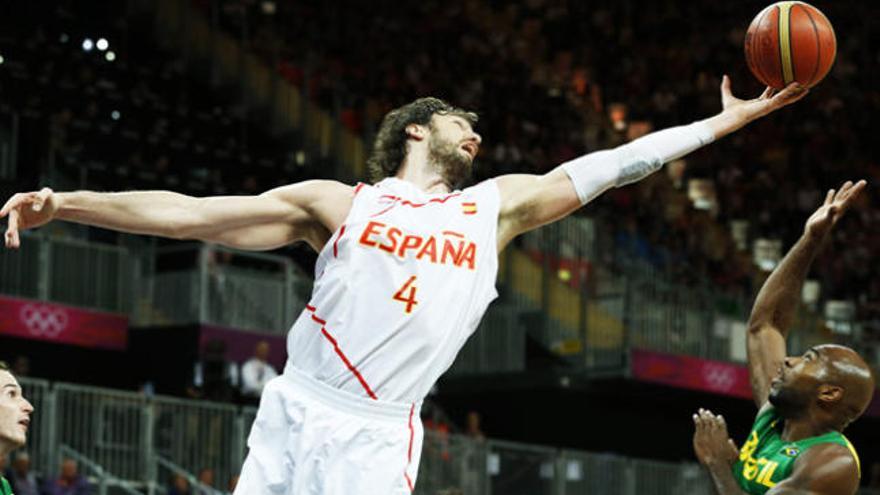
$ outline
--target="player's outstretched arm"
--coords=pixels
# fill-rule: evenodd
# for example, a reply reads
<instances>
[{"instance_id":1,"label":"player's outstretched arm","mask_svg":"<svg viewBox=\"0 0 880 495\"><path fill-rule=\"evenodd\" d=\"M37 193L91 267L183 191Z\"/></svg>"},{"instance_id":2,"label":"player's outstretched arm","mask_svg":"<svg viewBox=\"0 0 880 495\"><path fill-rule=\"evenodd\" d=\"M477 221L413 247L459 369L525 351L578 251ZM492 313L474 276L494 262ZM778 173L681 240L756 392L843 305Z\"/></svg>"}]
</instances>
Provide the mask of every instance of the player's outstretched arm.
<instances>
[{"instance_id":1,"label":"player's outstretched arm","mask_svg":"<svg viewBox=\"0 0 880 495\"><path fill-rule=\"evenodd\" d=\"M795 83L776 94L769 88L758 98L751 100L741 100L732 95L729 78L724 76L721 86L722 112L712 117L686 126L676 127L655 132L614 149L594 152L561 165L546 175L509 175L498 178L502 199L499 232L499 249L517 235L564 217L612 187L619 187L638 181L659 169L665 163L679 158L711 142L735 131L751 122L800 99L807 94L807 90Z\"/></svg>"},{"instance_id":2,"label":"player's outstretched arm","mask_svg":"<svg viewBox=\"0 0 880 495\"><path fill-rule=\"evenodd\" d=\"M80 192L56 193L47 187L37 192L19 193L10 198L0 212L0 218L9 217L5 239L6 247L16 248L20 246L19 231L39 227L53 220L62 220L124 232L218 243L242 249L270 249L303 239L316 247L322 245L332 231L331 226L338 215L333 213L340 209L342 219L348 208L342 208L351 197L351 187L332 181L307 181L274 189L256 196L230 196L198 198L166 191L143 191L112 193Z\"/></svg>"},{"instance_id":3,"label":"player's outstretched arm","mask_svg":"<svg viewBox=\"0 0 880 495\"><path fill-rule=\"evenodd\" d=\"M803 284L813 260L833 227L866 185L865 180L854 184L848 181L837 191L829 190L822 206L816 210L806 222L804 233L764 283L756 298L748 323L747 348L750 377L754 399L758 407L762 407L768 399L771 380L777 375L786 355L785 339L795 318Z\"/></svg>"}]
</instances>

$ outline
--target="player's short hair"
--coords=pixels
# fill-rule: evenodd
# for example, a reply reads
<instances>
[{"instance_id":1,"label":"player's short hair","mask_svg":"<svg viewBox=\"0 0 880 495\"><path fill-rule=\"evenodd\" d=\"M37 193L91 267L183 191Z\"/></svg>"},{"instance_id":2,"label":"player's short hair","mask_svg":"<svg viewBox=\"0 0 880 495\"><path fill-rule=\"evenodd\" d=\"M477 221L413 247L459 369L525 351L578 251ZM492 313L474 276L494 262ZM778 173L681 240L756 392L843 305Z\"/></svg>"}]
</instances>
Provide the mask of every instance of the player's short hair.
<instances>
[{"instance_id":1,"label":"player's short hair","mask_svg":"<svg viewBox=\"0 0 880 495\"><path fill-rule=\"evenodd\" d=\"M375 139L371 154L367 161L370 178L373 182L378 182L385 178L394 176L399 169L407 153L407 142L406 127L411 124L425 125L429 124L433 115L438 114L443 115L450 114L459 116L467 120L473 127L479 119L477 114L454 106L441 99L432 97L424 97L390 111L384 118Z\"/></svg>"},{"instance_id":2,"label":"player's short hair","mask_svg":"<svg viewBox=\"0 0 880 495\"><path fill-rule=\"evenodd\" d=\"M0 371L4 371L11 372L10 368L9 367L5 361L0 360Z\"/></svg>"}]
</instances>

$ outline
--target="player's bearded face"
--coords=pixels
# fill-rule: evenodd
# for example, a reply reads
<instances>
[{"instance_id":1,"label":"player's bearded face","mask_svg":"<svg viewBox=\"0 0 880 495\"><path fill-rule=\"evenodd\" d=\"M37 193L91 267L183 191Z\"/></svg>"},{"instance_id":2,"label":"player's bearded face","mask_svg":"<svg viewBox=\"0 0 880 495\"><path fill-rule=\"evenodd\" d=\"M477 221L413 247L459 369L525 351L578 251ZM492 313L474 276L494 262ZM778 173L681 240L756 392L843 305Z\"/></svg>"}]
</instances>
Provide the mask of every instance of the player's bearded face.
<instances>
[{"instance_id":1,"label":"player's bearded face","mask_svg":"<svg viewBox=\"0 0 880 495\"><path fill-rule=\"evenodd\" d=\"M471 155L461 149L462 142L456 142L444 136L436 129L432 128L428 144L429 152L428 157L431 164L437 167L440 173L449 185L455 188L459 186L469 178L471 173L472 158Z\"/></svg>"},{"instance_id":2,"label":"player's bearded face","mask_svg":"<svg viewBox=\"0 0 880 495\"><path fill-rule=\"evenodd\" d=\"M818 384L812 377L804 375L798 376L789 375L779 381L774 381L771 385L768 401L775 407L780 415L785 418L797 418L805 414L808 410L818 391Z\"/></svg>"}]
</instances>

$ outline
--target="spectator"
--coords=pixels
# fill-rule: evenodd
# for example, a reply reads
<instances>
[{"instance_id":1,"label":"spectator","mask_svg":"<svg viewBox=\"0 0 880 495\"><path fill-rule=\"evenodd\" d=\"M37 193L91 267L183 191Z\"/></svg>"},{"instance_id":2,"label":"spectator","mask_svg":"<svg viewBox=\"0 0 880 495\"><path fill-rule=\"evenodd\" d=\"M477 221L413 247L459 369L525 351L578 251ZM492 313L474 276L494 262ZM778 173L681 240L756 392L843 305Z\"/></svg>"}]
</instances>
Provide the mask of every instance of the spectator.
<instances>
[{"instance_id":1,"label":"spectator","mask_svg":"<svg viewBox=\"0 0 880 495\"><path fill-rule=\"evenodd\" d=\"M479 413L475 411L471 411L467 414L466 429L465 434L469 437L480 442L485 441L485 435L481 428L481 417Z\"/></svg>"},{"instance_id":2,"label":"spectator","mask_svg":"<svg viewBox=\"0 0 880 495\"><path fill-rule=\"evenodd\" d=\"M63 459L61 466L61 472L58 478L49 481L44 490L44 495L92 495L92 489L87 480L78 473L78 466L75 460L69 459Z\"/></svg>"},{"instance_id":3,"label":"spectator","mask_svg":"<svg viewBox=\"0 0 880 495\"><path fill-rule=\"evenodd\" d=\"M23 355L20 355L15 358L13 365L13 374L19 378L30 376L30 361L28 357Z\"/></svg>"},{"instance_id":4,"label":"spectator","mask_svg":"<svg viewBox=\"0 0 880 495\"><path fill-rule=\"evenodd\" d=\"M228 493L232 494L234 492L239 480L239 476L240 475L236 474L232 476L231 477L228 484Z\"/></svg>"},{"instance_id":5,"label":"spectator","mask_svg":"<svg viewBox=\"0 0 880 495\"><path fill-rule=\"evenodd\" d=\"M264 387L270 380L278 376L277 372L268 361L270 353L270 346L268 342L263 340L256 345L253 357L244 363L241 370L242 394L247 401L258 403Z\"/></svg>"},{"instance_id":6,"label":"spectator","mask_svg":"<svg viewBox=\"0 0 880 495\"><path fill-rule=\"evenodd\" d=\"M204 348L202 358L194 364L192 384L188 391L190 396L194 398L203 398L216 401L232 401L235 397L239 379L237 366L233 362L226 360L226 343L219 339L212 339L207 342Z\"/></svg>"},{"instance_id":7,"label":"spectator","mask_svg":"<svg viewBox=\"0 0 880 495\"><path fill-rule=\"evenodd\" d=\"M189 482L185 476L181 474L175 474L172 478L171 485L168 490L167 495L191 495L191 491Z\"/></svg>"},{"instance_id":8,"label":"spectator","mask_svg":"<svg viewBox=\"0 0 880 495\"><path fill-rule=\"evenodd\" d=\"M11 469L9 473L6 477L10 483L14 493L17 495L39 495L39 484L35 474L30 471L30 458L28 453L23 450L15 454Z\"/></svg>"},{"instance_id":9,"label":"spectator","mask_svg":"<svg viewBox=\"0 0 880 495\"><path fill-rule=\"evenodd\" d=\"M216 495L216 490L214 489L215 475L214 470L209 467L203 467L198 474L198 481L200 484L198 491L198 495Z\"/></svg>"}]
</instances>

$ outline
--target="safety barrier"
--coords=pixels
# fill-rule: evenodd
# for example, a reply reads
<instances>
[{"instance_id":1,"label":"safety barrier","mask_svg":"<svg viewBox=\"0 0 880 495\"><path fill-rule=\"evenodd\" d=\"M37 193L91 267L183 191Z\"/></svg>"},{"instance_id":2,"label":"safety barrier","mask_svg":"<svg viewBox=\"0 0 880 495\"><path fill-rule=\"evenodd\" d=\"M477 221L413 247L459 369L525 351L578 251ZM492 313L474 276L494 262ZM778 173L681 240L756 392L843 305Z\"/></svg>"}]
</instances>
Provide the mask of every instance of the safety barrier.
<instances>
[{"instance_id":1,"label":"safety barrier","mask_svg":"<svg viewBox=\"0 0 880 495\"><path fill-rule=\"evenodd\" d=\"M0 249L0 293L97 309L114 313L128 313L132 307L137 260L131 257L126 248L60 237L51 237L40 234L24 234L22 238L22 247L17 250Z\"/></svg>"},{"instance_id":2,"label":"safety barrier","mask_svg":"<svg viewBox=\"0 0 880 495\"><path fill-rule=\"evenodd\" d=\"M189 471L163 457L157 455L153 457L155 465L156 482L149 485L148 492L149 495L164 495L169 491L168 487L172 486L176 478L183 478L187 487L192 491L187 493L197 493L200 495L223 495L225 492L203 484Z\"/></svg>"},{"instance_id":3,"label":"safety barrier","mask_svg":"<svg viewBox=\"0 0 880 495\"><path fill-rule=\"evenodd\" d=\"M36 408L28 446L34 471L53 476L63 458L72 458L78 462L82 471L95 482L101 495L165 494L173 475L181 475L204 493L222 493L230 478L237 473L246 454L246 438L256 414L256 408L164 397L150 397L138 393L21 378L24 393ZM673 495L681 493L711 493L711 486L703 470L694 462L671 463L504 441L479 439L427 428L415 493L420 495L453 494L482 495L577 495L593 493L629 495ZM194 474L203 468L213 468L216 482L213 491L197 483ZM865 490L864 495L879 495Z\"/></svg>"},{"instance_id":4,"label":"safety barrier","mask_svg":"<svg viewBox=\"0 0 880 495\"><path fill-rule=\"evenodd\" d=\"M197 323L212 324L248 330L257 330L283 334L305 306L311 290L311 280L297 271L290 259L282 256L242 252L205 244L185 244L157 250L153 256L154 269L143 277L141 292L142 303L136 312L135 323L144 326Z\"/></svg>"},{"instance_id":5,"label":"safety barrier","mask_svg":"<svg viewBox=\"0 0 880 495\"><path fill-rule=\"evenodd\" d=\"M562 357L569 357L571 366L620 371L625 368L627 350L637 348L725 361L743 361L745 304L708 291L671 284L648 264L612 262L608 267L588 261L599 249L575 250L579 241L589 246L594 232L588 219L567 219L525 236L522 246L513 246L500 255L498 284L500 299L491 305L480 329L471 337L451 370L455 374L489 373L524 370L526 332ZM295 268L291 260L281 256L241 252L193 242L155 250L148 247L129 248L33 234L23 236L23 246L19 251L0 250L0 293L130 314L135 326L181 325L199 323L284 334L310 297L312 280ZM816 344L835 340L816 316L803 311L788 345L796 353Z\"/></svg>"},{"instance_id":6,"label":"safety barrier","mask_svg":"<svg viewBox=\"0 0 880 495\"><path fill-rule=\"evenodd\" d=\"M59 453L63 458L72 460L77 463L79 474L85 478L90 485L94 485L96 495L145 495L143 492L138 490L138 484L122 480L110 474L99 464L75 450L66 445L61 445L59 449Z\"/></svg>"},{"instance_id":7,"label":"safety barrier","mask_svg":"<svg viewBox=\"0 0 880 495\"><path fill-rule=\"evenodd\" d=\"M627 351L636 348L724 361L741 361L745 360L743 338L748 310L746 301L718 293L708 282L692 287L671 283L668 275L647 263L632 259L602 255L614 249L600 247L608 243L591 219L570 217L524 235L520 246L507 249L502 255L499 283L509 303L526 320L530 335L561 356L569 356L572 366L583 366L589 369L624 369ZM803 310L799 316L789 344L790 352L801 352L818 343L834 340L816 315Z\"/></svg>"},{"instance_id":8,"label":"safety barrier","mask_svg":"<svg viewBox=\"0 0 880 495\"><path fill-rule=\"evenodd\" d=\"M155 454L171 461L187 471L196 473L205 468L212 468L216 481L224 487L232 476L240 471L246 449L245 440L251 424L246 424L240 408L229 405L206 402L197 402L167 397L156 397L152 402L152 414L153 434L152 449Z\"/></svg>"},{"instance_id":9,"label":"safety barrier","mask_svg":"<svg viewBox=\"0 0 880 495\"><path fill-rule=\"evenodd\" d=\"M50 381L23 377L19 379L23 394L32 405L35 411L31 421L26 449L33 465L38 466L47 466L54 465L55 460L54 453L57 442L55 435L55 419L52 412L55 411L55 396L50 389Z\"/></svg>"}]
</instances>

